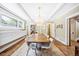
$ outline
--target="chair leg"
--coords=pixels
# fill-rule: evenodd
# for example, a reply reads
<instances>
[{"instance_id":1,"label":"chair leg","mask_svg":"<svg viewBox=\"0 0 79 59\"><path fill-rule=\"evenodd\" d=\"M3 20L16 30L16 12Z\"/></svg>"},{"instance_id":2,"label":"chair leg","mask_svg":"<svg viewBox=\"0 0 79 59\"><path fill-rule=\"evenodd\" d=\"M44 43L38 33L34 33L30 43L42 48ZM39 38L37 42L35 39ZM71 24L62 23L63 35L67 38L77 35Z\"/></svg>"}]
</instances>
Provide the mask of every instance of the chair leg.
<instances>
[{"instance_id":1,"label":"chair leg","mask_svg":"<svg viewBox=\"0 0 79 59\"><path fill-rule=\"evenodd\" d=\"M27 51L26 57L27 55L28 57L28 55L30 48L30 46Z\"/></svg>"},{"instance_id":2,"label":"chair leg","mask_svg":"<svg viewBox=\"0 0 79 59\"><path fill-rule=\"evenodd\" d=\"M36 57L37 55L37 51L36 53L37 47L35 50Z\"/></svg>"},{"instance_id":3,"label":"chair leg","mask_svg":"<svg viewBox=\"0 0 79 59\"><path fill-rule=\"evenodd\" d=\"M35 53L37 57L37 51L36 53L37 49L37 43L36 46Z\"/></svg>"},{"instance_id":4,"label":"chair leg","mask_svg":"<svg viewBox=\"0 0 79 59\"><path fill-rule=\"evenodd\" d=\"M39 56L42 56L42 47L41 50L41 55Z\"/></svg>"}]
</instances>

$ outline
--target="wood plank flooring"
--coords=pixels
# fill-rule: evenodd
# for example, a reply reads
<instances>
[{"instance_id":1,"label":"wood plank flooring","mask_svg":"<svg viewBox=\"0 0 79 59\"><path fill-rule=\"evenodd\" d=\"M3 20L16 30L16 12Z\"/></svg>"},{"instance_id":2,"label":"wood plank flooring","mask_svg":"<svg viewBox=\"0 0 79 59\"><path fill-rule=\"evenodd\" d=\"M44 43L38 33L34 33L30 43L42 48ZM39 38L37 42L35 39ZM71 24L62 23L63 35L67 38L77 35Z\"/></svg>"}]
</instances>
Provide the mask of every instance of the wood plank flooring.
<instances>
[{"instance_id":1,"label":"wood plank flooring","mask_svg":"<svg viewBox=\"0 0 79 59\"><path fill-rule=\"evenodd\" d=\"M26 55L27 51L26 51L28 47L27 45L26 47L20 47L24 45L25 46L26 43L26 41L24 40L20 42L14 46L0 54L0 56L11 56L12 55L13 56L14 54L19 54L14 56L23 56L24 55L24 56ZM64 56L64 54L59 50L59 48L56 47L53 43L52 49L42 50L42 56ZM36 56L35 54L35 51L31 49L28 56ZM40 51L37 51L38 55L37 56L40 56ZM20 54L20 52L22 53ZM19 51L17 52L17 51ZM25 43L25 44L24 43ZM23 45L22 45L23 44ZM19 48L19 49L18 48ZM20 49L21 48L21 49ZM25 49L26 49L26 50ZM24 53L25 52L25 53Z\"/></svg>"},{"instance_id":2,"label":"wood plank flooring","mask_svg":"<svg viewBox=\"0 0 79 59\"><path fill-rule=\"evenodd\" d=\"M28 53L29 54L25 56L65 56L64 55L55 45L51 46L54 48L50 49L43 49L40 51L41 50L36 50L37 54L38 55L36 55L35 50L31 48ZM26 48L27 48L27 47L26 46ZM27 51L28 51L28 50L27 49Z\"/></svg>"},{"instance_id":3,"label":"wood plank flooring","mask_svg":"<svg viewBox=\"0 0 79 59\"><path fill-rule=\"evenodd\" d=\"M76 42L72 42L72 46L66 46L58 41L55 40L53 44L52 42L52 49L45 50L43 51L42 49L42 56L74 56L75 52L74 45L75 47ZM21 51L21 53L24 52L24 50L22 50L23 49L28 48L28 46L22 48L21 46L23 45L21 44L26 43L26 46L27 44L26 41L28 40L23 39L25 40L23 40L19 42L15 45L8 49L2 53L0 53L0 56L10 56L15 52L18 50L18 53L17 54L19 54L20 51L20 50L17 49L21 47ZM34 53L34 50L31 49L28 56L36 56ZM37 56L40 56L40 52L38 50L38 55ZM26 55L27 52L25 51L26 52L21 56ZM21 55L19 55L17 55L19 56ZM25 45L25 44L24 44L24 45Z\"/></svg>"},{"instance_id":4,"label":"wood plank flooring","mask_svg":"<svg viewBox=\"0 0 79 59\"><path fill-rule=\"evenodd\" d=\"M21 47L21 46L25 41L25 39L24 39L20 41L19 42L12 46L0 53L0 56L9 56L13 53L20 47Z\"/></svg>"},{"instance_id":5,"label":"wood plank flooring","mask_svg":"<svg viewBox=\"0 0 79 59\"><path fill-rule=\"evenodd\" d=\"M73 41L72 40L72 45L71 46L67 46L63 44L56 40L55 41L54 43L56 46L57 47L67 56L75 56L75 45L78 43Z\"/></svg>"}]
</instances>

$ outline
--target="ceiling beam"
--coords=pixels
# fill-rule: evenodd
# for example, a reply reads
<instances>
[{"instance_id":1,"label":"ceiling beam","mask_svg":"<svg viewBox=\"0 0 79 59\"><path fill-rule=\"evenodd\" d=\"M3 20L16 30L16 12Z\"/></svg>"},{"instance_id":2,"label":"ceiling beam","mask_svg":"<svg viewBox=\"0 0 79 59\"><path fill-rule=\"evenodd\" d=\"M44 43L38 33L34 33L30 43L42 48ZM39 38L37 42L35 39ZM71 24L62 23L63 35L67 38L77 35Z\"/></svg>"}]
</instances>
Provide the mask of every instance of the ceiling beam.
<instances>
[{"instance_id":1,"label":"ceiling beam","mask_svg":"<svg viewBox=\"0 0 79 59\"><path fill-rule=\"evenodd\" d=\"M62 4L61 4L57 7L55 11L53 11L53 13L48 20L50 20L52 17L53 19L53 17L61 8L64 4L63 2Z\"/></svg>"},{"instance_id":2,"label":"ceiling beam","mask_svg":"<svg viewBox=\"0 0 79 59\"><path fill-rule=\"evenodd\" d=\"M28 13L20 3L17 3L24 12L29 18L32 22L34 22L30 15Z\"/></svg>"}]
</instances>

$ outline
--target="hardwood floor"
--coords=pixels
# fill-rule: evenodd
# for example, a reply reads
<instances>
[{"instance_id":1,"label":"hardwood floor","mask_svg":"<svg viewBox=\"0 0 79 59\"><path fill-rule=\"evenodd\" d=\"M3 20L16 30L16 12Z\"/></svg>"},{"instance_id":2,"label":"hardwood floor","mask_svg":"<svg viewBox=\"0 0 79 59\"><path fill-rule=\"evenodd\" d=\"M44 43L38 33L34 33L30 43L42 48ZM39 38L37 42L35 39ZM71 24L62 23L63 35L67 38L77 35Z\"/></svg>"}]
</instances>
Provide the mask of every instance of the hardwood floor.
<instances>
[{"instance_id":1,"label":"hardwood floor","mask_svg":"<svg viewBox=\"0 0 79 59\"><path fill-rule=\"evenodd\" d=\"M42 56L74 56L75 54L75 46L77 43L73 41L72 40L72 45L71 46L67 46L63 44L56 40L54 40L54 42L52 44L52 49L45 50L43 51L42 49ZM1 53L0 52L0 56L9 56L13 54L13 53L17 51L17 49L21 47L23 43L27 43L25 42L28 40L23 40L25 39L22 40L16 44L6 50ZM29 53L29 56L37 56L34 54L34 50L31 49ZM22 48L21 49L28 48L28 46ZM19 52L21 51L19 50L18 49L18 54L20 53ZM38 57L40 53L41 52L38 52ZM25 50L26 53L24 53L25 56L27 52ZM24 52L24 50L23 50L20 52ZM19 56L20 56L20 55L17 55ZM27 45L28 44L26 44L26 45ZM24 44L24 45L25 45L25 44Z\"/></svg>"},{"instance_id":2,"label":"hardwood floor","mask_svg":"<svg viewBox=\"0 0 79 59\"><path fill-rule=\"evenodd\" d=\"M28 48L28 46L27 46L26 41L24 39L19 42L1 53L0 53L0 56L11 56L12 55L13 56L14 54L19 54L17 56L25 56L26 54L28 52L26 51L27 49L26 48ZM52 49L42 50L42 56L64 56L64 54L59 50L59 48L58 48L52 43L53 45L52 45ZM36 56L34 50L31 49L28 56ZM38 51L38 55L37 56L40 56L40 51ZM26 43L26 47L20 47L24 45L25 46ZM20 52L22 53L20 54ZM23 54L23 55L20 55ZM25 44L24 44L25 43ZM19 49L18 48L19 48ZM20 48L21 48L21 49ZM26 49L26 50L25 49ZM17 51L18 51L18 52ZM25 53L24 53L25 52Z\"/></svg>"},{"instance_id":3,"label":"hardwood floor","mask_svg":"<svg viewBox=\"0 0 79 59\"><path fill-rule=\"evenodd\" d=\"M56 40L55 41L54 43L56 46L57 47L67 56L75 56L75 45L78 43L73 41L72 40L72 45L71 46L67 46L63 44Z\"/></svg>"},{"instance_id":4,"label":"hardwood floor","mask_svg":"<svg viewBox=\"0 0 79 59\"><path fill-rule=\"evenodd\" d=\"M9 56L13 53L20 47L21 47L21 46L25 41L25 39L22 40L12 46L8 48L2 52L1 51L0 56Z\"/></svg>"},{"instance_id":5,"label":"hardwood floor","mask_svg":"<svg viewBox=\"0 0 79 59\"><path fill-rule=\"evenodd\" d=\"M11 55L18 54L18 57L20 55L19 53L20 53L20 51L21 51L21 53L25 52L23 55L26 55L27 51L24 50L29 47L28 46L24 47L22 49L21 46L23 46L22 44L26 43L26 45L28 44L26 42L27 42L27 37L26 40L24 39L15 44L7 49L0 53L0 56L11 56ZM64 56L65 54L63 54L64 53L63 50L60 49L63 49L63 47L67 48L64 46L63 45L56 41L52 43L52 48L51 49L47 49L47 50L42 50L42 56ZM34 54L33 50L31 48L30 53L29 53L32 57ZM67 50L64 49L65 52L67 52ZM40 51L37 53L40 54ZM19 50L21 48L21 50ZM17 50L19 51L17 52ZM69 55L66 53L67 55ZM33 51L33 54L32 54ZM23 49L23 50L22 50ZM39 55L38 56L39 56Z\"/></svg>"},{"instance_id":6,"label":"hardwood floor","mask_svg":"<svg viewBox=\"0 0 79 59\"><path fill-rule=\"evenodd\" d=\"M34 49L33 51L32 47L29 51L27 56L60 56L64 56L64 55L55 45L51 46L54 48L50 49L43 49L40 51L41 50L36 50L36 52L35 54L35 51ZM36 53L38 54L36 55Z\"/></svg>"}]
</instances>

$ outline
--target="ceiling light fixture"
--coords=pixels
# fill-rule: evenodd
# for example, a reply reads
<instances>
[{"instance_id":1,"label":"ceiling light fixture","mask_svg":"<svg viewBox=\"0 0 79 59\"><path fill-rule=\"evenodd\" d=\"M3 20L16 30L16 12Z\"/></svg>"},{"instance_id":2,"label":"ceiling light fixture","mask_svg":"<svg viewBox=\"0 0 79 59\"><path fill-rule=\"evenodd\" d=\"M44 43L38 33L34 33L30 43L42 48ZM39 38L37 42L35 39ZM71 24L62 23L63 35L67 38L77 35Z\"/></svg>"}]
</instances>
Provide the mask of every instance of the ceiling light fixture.
<instances>
[{"instance_id":1,"label":"ceiling light fixture","mask_svg":"<svg viewBox=\"0 0 79 59\"><path fill-rule=\"evenodd\" d=\"M35 23L38 24L43 24L44 23L43 18L42 19L40 13L41 7L39 5L38 10L38 19L36 19Z\"/></svg>"}]
</instances>

